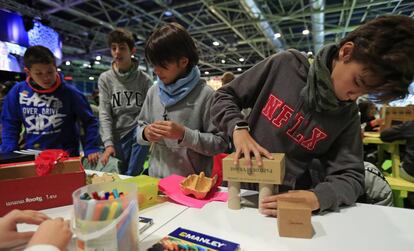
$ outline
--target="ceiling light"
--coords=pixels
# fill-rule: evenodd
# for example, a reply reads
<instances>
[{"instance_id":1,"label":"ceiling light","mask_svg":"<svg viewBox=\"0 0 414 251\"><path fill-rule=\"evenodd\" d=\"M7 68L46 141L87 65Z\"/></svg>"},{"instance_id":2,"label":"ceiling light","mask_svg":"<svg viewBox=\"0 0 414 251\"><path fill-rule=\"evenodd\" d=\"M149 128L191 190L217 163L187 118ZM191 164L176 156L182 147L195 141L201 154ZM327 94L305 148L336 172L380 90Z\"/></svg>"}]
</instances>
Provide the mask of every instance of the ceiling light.
<instances>
[{"instance_id":1,"label":"ceiling light","mask_svg":"<svg viewBox=\"0 0 414 251\"><path fill-rule=\"evenodd\" d=\"M222 64L225 64L226 62L223 58L221 61Z\"/></svg>"},{"instance_id":2,"label":"ceiling light","mask_svg":"<svg viewBox=\"0 0 414 251\"><path fill-rule=\"evenodd\" d=\"M68 66L72 64L71 63L70 61L66 61L65 64L66 65Z\"/></svg>"},{"instance_id":3,"label":"ceiling light","mask_svg":"<svg viewBox=\"0 0 414 251\"><path fill-rule=\"evenodd\" d=\"M91 76L90 75L89 80L94 80L94 78L95 77Z\"/></svg>"},{"instance_id":4,"label":"ceiling light","mask_svg":"<svg viewBox=\"0 0 414 251\"><path fill-rule=\"evenodd\" d=\"M243 58L239 58L240 63L241 62L244 62L246 60Z\"/></svg>"},{"instance_id":5,"label":"ceiling light","mask_svg":"<svg viewBox=\"0 0 414 251\"><path fill-rule=\"evenodd\" d=\"M95 61L94 64L98 64L97 65L101 63L99 61Z\"/></svg>"},{"instance_id":6,"label":"ceiling light","mask_svg":"<svg viewBox=\"0 0 414 251\"><path fill-rule=\"evenodd\" d=\"M58 70L56 71L61 72L61 69L59 68L56 69Z\"/></svg>"},{"instance_id":7,"label":"ceiling light","mask_svg":"<svg viewBox=\"0 0 414 251\"><path fill-rule=\"evenodd\" d=\"M172 16L174 14L172 12L167 10L167 11L164 12L164 15L168 17Z\"/></svg>"},{"instance_id":8,"label":"ceiling light","mask_svg":"<svg viewBox=\"0 0 414 251\"><path fill-rule=\"evenodd\" d=\"M209 72L207 71L205 71L205 75L209 75Z\"/></svg>"},{"instance_id":9,"label":"ceiling light","mask_svg":"<svg viewBox=\"0 0 414 251\"><path fill-rule=\"evenodd\" d=\"M102 59L100 55L99 55L97 56L96 57L97 62L98 61Z\"/></svg>"},{"instance_id":10,"label":"ceiling light","mask_svg":"<svg viewBox=\"0 0 414 251\"><path fill-rule=\"evenodd\" d=\"M237 71L241 72L243 70L241 68L237 68Z\"/></svg>"},{"instance_id":11,"label":"ceiling light","mask_svg":"<svg viewBox=\"0 0 414 251\"><path fill-rule=\"evenodd\" d=\"M214 46L219 46L219 42L215 41L213 43Z\"/></svg>"},{"instance_id":12,"label":"ceiling light","mask_svg":"<svg viewBox=\"0 0 414 251\"><path fill-rule=\"evenodd\" d=\"M276 39L281 37L281 34L279 33L275 33L274 36L275 40Z\"/></svg>"},{"instance_id":13,"label":"ceiling light","mask_svg":"<svg viewBox=\"0 0 414 251\"><path fill-rule=\"evenodd\" d=\"M305 35L309 35L310 31L307 29L306 29L302 31L302 34Z\"/></svg>"}]
</instances>

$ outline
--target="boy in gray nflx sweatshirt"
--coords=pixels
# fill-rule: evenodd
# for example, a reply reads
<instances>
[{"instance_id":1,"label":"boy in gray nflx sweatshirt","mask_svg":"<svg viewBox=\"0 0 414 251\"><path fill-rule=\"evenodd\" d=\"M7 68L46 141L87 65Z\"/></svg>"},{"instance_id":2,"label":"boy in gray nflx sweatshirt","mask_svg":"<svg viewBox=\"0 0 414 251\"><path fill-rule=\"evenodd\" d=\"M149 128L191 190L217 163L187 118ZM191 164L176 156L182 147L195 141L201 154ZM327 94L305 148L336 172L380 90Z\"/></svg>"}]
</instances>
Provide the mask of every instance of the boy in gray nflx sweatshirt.
<instances>
[{"instance_id":1,"label":"boy in gray nflx sweatshirt","mask_svg":"<svg viewBox=\"0 0 414 251\"><path fill-rule=\"evenodd\" d=\"M146 58L154 67L154 71L158 77L157 85L151 86L139 117L137 139L140 144L153 144L150 160L149 175L162 178L174 174L185 176L203 171L210 177L213 161L213 156L226 151L228 146L227 142L224 137L224 133L220 133L211 121L209 112L214 92L200 77L200 72L197 66L198 56L194 42L186 30L180 24L172 23L155 30L148 40L145 49Z\"/></svg>"},{"instance_id":2,"label":"boy in gray nflx sweatshirt","mask_svg":"<svg viewBox=\"0 0 414 251\"><path fill-rule=\"evenodd\" d=\"M299 191L266 197L260 203L262 214L276 216L277 212L277 200L285 198L291 198L305 200L313 210L337 210L340 205L352 205L364 191L364 171L358 111L355 101L359 96L368 93L373 94L380 101L390 100L406 95L408 86L412 81L414 72L414 19L402 16L385 16L366 23L347 35L339 45L327 45L320 50L311 66L302 54L294 50L285 51L269 57L256 65L227 85L223 86L216 92L211 111L214 123L229 136L233 138L236 151L236 163L241 153L248 157L253 153L260 163L262 155L270 158L269 152L281 152L286 154L284 186L280 190L294 189ZM320 159L326 175L323 181L313 185L309 175L312 159ZM245 121L240 113L241 109L252 107L249 119Z\"/></svg>"},{"instance_id":3,"label":"boy in gray nflx sweatshirt","mask_svg":"<svg viewBox=\"0 0 414 251\"><path fill-rule=\"evenodd\" d=\"M130 57L135 53L134 43L131 33L122 29L118 29L111 32L108 37L108 41L113 59L112 68L100 75L98 82L100 100L99 105L100 133L105 149L101 159L102 163L106 165L109 157L114 155L122 161L121 173L128 175L137 175L141 173L148 153L148 147L137 144L135 140L137 120L139 114L148 90L152 84L149 76L138 69L138 62Z\"/></svg>"}]
</instances>

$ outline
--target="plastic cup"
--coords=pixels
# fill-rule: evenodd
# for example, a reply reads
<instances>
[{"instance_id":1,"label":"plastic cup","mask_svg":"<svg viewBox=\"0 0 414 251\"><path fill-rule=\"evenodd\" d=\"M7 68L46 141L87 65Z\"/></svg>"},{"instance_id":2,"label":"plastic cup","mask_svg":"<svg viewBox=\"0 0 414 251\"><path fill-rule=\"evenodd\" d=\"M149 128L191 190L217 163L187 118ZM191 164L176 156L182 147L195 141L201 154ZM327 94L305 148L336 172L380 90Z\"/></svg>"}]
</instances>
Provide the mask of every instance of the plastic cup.
<instances>
[{"instance_id":1,"label":"plastic cup","mask_svg":"<svg viewBox=\"0 0 414 251\"><path fill-rule=\"evenodd\" d=\"M77 250L84 251L94 250L109 251L120 251L127 250L138 251L138 231L137 229L138 219L137 184L122 182L108 182L89 185L80 188L73 192L74 214L72 220L72 228L77 238ZM113 199L110 195L108 200L98 200L98 198L86 199L81 199L85 193L91 195L96 192L101 197L106 193L113 193ZM122 191L123 195L119 196Z\"/></svg>"}]
</instances>

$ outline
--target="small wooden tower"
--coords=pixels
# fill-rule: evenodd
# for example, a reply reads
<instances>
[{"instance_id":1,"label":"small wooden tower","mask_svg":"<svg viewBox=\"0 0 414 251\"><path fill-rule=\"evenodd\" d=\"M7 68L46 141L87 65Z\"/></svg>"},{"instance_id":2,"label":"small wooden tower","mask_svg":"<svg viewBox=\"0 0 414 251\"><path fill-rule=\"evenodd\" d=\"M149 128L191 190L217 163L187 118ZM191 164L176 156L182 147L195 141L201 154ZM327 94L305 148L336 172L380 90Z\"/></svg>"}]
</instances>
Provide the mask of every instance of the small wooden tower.
<instances>
[{"instance_id":1,"label":"small wooden tower","mask_svg":"<svg viewBox=\"0 0 414 251\"><path fill-rule=\"evenodd\" d=\"M228 181L228 208L237 210L241 208L240 187L240 182L253 183L259 183L259 204L262 198L273 194L274 185L282 184L284 177L285 168L284 161L284 154L280 153L272 153L273 161L264 157L262 159L263 164L260 168L253 157L252 160L252 168L248 167L245 159L239 159L239 164L235 166L234 163L234 153L233 153L223 159L223 179Z\"/></svg>"}]
</instances>

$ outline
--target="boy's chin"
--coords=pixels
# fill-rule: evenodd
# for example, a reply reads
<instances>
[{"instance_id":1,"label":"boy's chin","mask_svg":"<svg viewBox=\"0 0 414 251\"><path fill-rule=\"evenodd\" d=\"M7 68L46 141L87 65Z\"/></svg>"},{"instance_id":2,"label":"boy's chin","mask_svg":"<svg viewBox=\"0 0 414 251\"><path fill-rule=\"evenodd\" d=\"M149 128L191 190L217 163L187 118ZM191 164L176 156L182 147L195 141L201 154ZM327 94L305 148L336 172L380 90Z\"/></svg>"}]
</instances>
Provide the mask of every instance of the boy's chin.
<instances>
[{"instance_id":1,"label":"boy's chin","mask_svg":"<svg viewBox=\"0 0 414 251\"><path fill-rule=\"evenodd\" d=\"M44 89L48 89L52 87L53 86L53 82L52 84L37 84Z\"/></svg>"}]
</instances>

